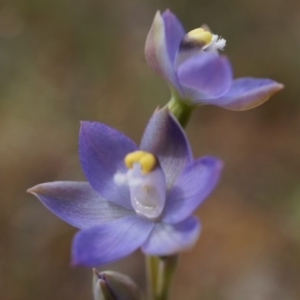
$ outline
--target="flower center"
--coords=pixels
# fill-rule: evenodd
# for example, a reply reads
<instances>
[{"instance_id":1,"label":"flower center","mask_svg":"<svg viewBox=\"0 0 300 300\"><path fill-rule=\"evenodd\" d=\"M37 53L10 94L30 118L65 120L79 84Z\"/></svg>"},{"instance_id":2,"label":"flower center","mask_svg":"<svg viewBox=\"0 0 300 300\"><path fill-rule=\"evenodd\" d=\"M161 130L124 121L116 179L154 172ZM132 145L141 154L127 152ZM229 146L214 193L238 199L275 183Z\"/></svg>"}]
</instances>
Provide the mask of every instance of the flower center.
<instances>
[{"instance_id":1,"label":"flower center","mask_svg":"<svg viewBox=\"0 0 300 300\"><path fill-rule=\"evenodd\" d=\"M166 196L166 181L164 173L160 166L156 157L151 153L143 151L136 151L126 155L124 159L125 164L129 170L124 174L117 173L115 176L116 183L126 183L129 185L131 201L133 207L138 214L150 219L157 219L161 214L164 208Z\"/></svg>"},{"instance_id":2,"label":"flower center","mask_svg":"<svg viewBox=\"0 0 300 300\"><path fill-rule=\"evenodd\" d=\"M213 34L209 31L202 28L197 28L187 33L181 42L180 47L181 48L188 50L193 49L201 49L205 51L208 51L223 50L226 44L226 40L222 38L217 35Z\"/></svg>"},{"instance_id":3,"label":"flower center","mask_svg":"<svg viewBox=\"0 0 300 300\"><path fill-rule=\"evenodd\" d=\"M181 42L181 43L180 47L187 48L187 49L194 48L202 48L210 43L211 43L213 35L208 31L207 31L202 28L197 28L187 33Z\"/></svg>"},{"instance_id":4,"label":"flower center","mask_svg":"<svg viewBox=\"0 0 300 300\"><path fill-rule=\"evenodd\" d=\"M127 154L124 159L125 164L130 170L133 166L133 164L138 162L140 164L142 171L143 174L147 174L148 173L154 168L157 163L156 157L152 154L144 151L134 151L134 152Z\"/></svg>"},{"instance_id":5,"label":"flower center","mask_svg":"<svg viewBox=\"0 0 300 300\"><path fill-rule=\"evenodd\" d=\"M226 44L226 40L222 38L217 35L211 33L210 31L203 28L197 28L187 33L181 41L176 57L175 66L177 67L183 62L194 55L203 52L213 52L217 53L217 50L223 50Z\"/></svg>"}]
</instances>

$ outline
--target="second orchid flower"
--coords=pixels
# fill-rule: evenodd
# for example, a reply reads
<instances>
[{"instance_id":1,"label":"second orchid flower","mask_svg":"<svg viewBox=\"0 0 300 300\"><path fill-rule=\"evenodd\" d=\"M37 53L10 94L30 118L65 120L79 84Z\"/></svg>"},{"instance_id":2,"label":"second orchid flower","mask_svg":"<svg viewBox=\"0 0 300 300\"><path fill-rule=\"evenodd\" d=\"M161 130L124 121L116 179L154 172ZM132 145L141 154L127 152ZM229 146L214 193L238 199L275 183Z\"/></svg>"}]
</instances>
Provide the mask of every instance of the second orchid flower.
<instances>
[{"instance_id":1,"label":"second orchid flower","mask_svg":"<svg viewBox=\"0 0 300 300\"><path fill-rule=\"evenodd\" d=\"M225 39L221 38L217 35L213 34L204 26L186 33L180 22L174 14L167 9L163 14L156 13L154 20L146 41L145 54L148 64L168 82L171 88L173 96L179 100L191 105L200 104L212 104L232 110L246 110L258 106L264 102L275 93L283 88L283 85L273 80L266 78L261 78L245 77L233 79L232 71L230 63L227 57L218 54L218 50L223 50L226 43Z\"/></svg>"}]
</instances>

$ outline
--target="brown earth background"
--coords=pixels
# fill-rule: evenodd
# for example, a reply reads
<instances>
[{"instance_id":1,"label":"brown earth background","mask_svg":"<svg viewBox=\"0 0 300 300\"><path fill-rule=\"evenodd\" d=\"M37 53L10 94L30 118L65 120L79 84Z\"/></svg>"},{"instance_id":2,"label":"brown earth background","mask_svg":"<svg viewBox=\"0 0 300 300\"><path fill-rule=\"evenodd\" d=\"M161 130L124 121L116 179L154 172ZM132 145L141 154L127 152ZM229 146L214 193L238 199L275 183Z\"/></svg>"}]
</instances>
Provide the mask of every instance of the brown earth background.
<instances>
[{"instance_id":1,"label":"brown earth background","mask_svg":"<svg viewBox=\"0 0 300 300\"><path fill-rule=\"evenodd\" d=\"M246 112L233 112L210 106L202 107L195 112L187 129L194 155L215 154L224 160L225 168L221 182L216 190L197 211L203 225L202 237L191 251L182 255L172 291L172 300L300 300L300 96L300 2L296 0L179 0L175 1L139 0L124 1L104 0L1 0L0 8L0 300L16 300L91 299L91 270L83 267L70 268L70 243L76 230L50 213L32 196L25 193L26 189L38 183L59 180L84 180L77 154L79 120L97 120L119 129L138 142L147 121L157 105L163 105L169 100L169 92L165 83L146 64L143 52L145 39L156 10L163 10L168 7L178 15L188 31L205 23L227 40L225 53L231 59L236 77L248 75L273 78L285 84L286 88L262 106ZM143 256L138 252L127 258L103 268L117 270L131 275L145 289Z\"/></svg>"}]
</instances>

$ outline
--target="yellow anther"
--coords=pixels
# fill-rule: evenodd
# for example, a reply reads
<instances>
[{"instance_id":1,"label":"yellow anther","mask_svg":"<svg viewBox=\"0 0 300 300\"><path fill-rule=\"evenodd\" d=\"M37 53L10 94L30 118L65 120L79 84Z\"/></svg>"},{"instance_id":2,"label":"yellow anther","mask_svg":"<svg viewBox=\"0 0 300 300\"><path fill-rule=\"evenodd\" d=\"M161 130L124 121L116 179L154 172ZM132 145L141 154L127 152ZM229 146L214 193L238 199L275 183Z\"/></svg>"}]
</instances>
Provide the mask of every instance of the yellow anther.
<instances>
[{"instance_id":1,"label":"yellow anther","mask_svg":"<svg viewBox=\"0 0 300 300\"><path fill-rule=\"evenodd\" d=\"M125 164L127 167L128 168L132 168L134 162L135 162L139 161L142 156L143 156L145 152L143 151L135 151L133 152L132 152L126 155L124 159Z\"/></svg>"},{"instance_id":2,"label":"yellow anther","mask_svg":"<svg viewBox=\"0 0 300 300\"><path fill-rule=\"evenodd\" d=\"M187 34L187 37L190 39L195 40L200 43L204 43L205 45L209 44L212 40L212 34L208 31L207 31L202 28L198 28L191 31Z\"/></svg>"},{"instance_id":3,"label":"yellow anther","mask_svg":"<svg viewBox=\"0 0 300 300\"><path fill-rule=\"evenodd\" d=\"M133 167L133 163L138 162L139 162L142 170L142 173L145 174L149 172L154 168L157 163L156 157L152 154L148 152L142 151L134 151L136 152L132 152L126 155L124 159L125 164L128 168L132 168Z\"/></svg>"},{"instance_id":4,"label":"yellow anther","mask_svg":"<svg viewBox=\"0 0 300 300\"><path fill-rule=\"evenodd\" d=\"M145 152L145 155L139 160L142 170L142 174L143 172L145 174L149 172L155 167L156 163L157 163L156 158L153 154Z\"/></svg>"}]
</instances>

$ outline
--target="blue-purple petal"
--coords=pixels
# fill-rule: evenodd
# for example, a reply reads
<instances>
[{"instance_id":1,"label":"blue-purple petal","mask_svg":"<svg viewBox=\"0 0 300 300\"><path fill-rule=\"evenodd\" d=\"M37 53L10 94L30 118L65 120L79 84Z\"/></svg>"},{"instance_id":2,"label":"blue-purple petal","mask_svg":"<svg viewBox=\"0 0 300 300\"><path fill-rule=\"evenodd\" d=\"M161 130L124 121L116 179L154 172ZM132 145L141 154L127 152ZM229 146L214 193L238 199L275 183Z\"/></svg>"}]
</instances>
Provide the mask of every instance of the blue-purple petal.
<instances>
[{"instance_id":1,"label":"blue-purple petal","mask_svg":"<svg viewBox=\"0 0 300 300\"><path fill-rule=\"evenodd\" d=\"M123 161L125 156L129 153L137 150L137 146L130 138L118 131L102 123L85 121L81 123L81 126L79 138L79 155L82 168L87 179L93 188L97 191L106 199L131 210L132 206L130 200L129 189L127 185L117 185L114 181L114 176L116 172L121 172L125 173L127 170Z\"/></svg>"},{"instance_id":2,"label":"blue-purple petal","mask_svg":"<svg viewBox=\"0 0 300 300\"><path fill-rule=\"evenodd\" d=\"M177 73L179 81L182 86L183 92L186 98L190 98L196 102L206 98L212 98L221 96L228 91L232 83L232 69L229 60L224 56L219 56L214 53L201 53L193 56L187 60L178 67Z\"/></svg>"},{"instance_id":3,"label":"blue-purple petal","mask_svg":"<svg viewBox=\"0 0 300 300\"><path fill-rule=\"evenodd\" d=\"M191 216L180 223L174 224L157 223L154 228L149 237L142 247L143 252L147 254L161 256L171 255L187 249L192 247L197 240L199 236L200 232L200 223L197 217Z\"/></svg>"},{"instance_id":4,"label":"blue-purple petal","mask_svg":"<svg viewBox=\"0 0 300 300\"><path fill-rule=\"evenodd\" d=\"M238 111L250 109L255 107L263 103L268 100L271 96L280 90L285 86L273 80L265 78L261 78L243 77L234 80L232 86L226 94L219 98L213 99L209 99L205 100L205 104L213 104L225 108Z\"/></svg>"},{"instance_id":5,"label":"blue-purple petal","mask_svg":"<svg viewBox=\"0 0 300 300\"><path fill-rule=\"evenodd\" d=\"M109 222L87 229L78 232L73 239L72 252L72 263L76 265L78 264L88 266L95 266L109 263L126 256L130 254L140 247L145 242L154 226L154 223L135 215L126 217Z\"/></svg>"},{"instance_id":6,"label":"blue-purple petal","mask_svg":"<svg viewBox=\"0 0 300 300\"><path fill-rule=\"evenodd\" d=\"M168 9L163 12L162 17L163 18L165 31L166 45L170 60L173 65L174 66L176 54L179 48L180 43L186 33L181 23L175 15Z\"/></svg>"},{"instance_id":7,"label":"blue-purple petal","mask_svg":"<svg viewBox=\"0 0 300 300\"><path fill-rule=\"evenodd\" d=\"M181 221L191 215L194 211L212 191L218 182L222 167L222 162L217 158L209 156L205 156L195 160L186 166L179 175L175 183L167 196L166 204L163 217L163 221L167 223L176 223Z\"/></svg>"},{"instance_id":8,"label":"blue-purple petal","mask_svg":"<svg viewBox=\"0 0 300 300\"><path fill-rule=\"evenodd\" d=\"M156 155L159 160L166 177L167 187L170 188L174 182L184 166L192 160L192 156L191 149L185 134L180 125L170 113L167 108L163 108L163 109L156 111L151 118L146 128L141 142L140 149L150 152Z\"/></svg>"},{"instance_id":9,"label":"blue-purple petal","mask_svg":"<svg viewBox=\"0 0 300 300\"><path fill-rule=\"evenodd\" d=\"M111 202L106 200L102 197L91 187L89 183L83 182L70 182L66 181L64 182L53 182L40 184L28 190L28 191L36 196L49 210L62 219L75 227L82 229L87 228L106 222L130 215L135 213L134 211L126 209Z\"/></svg>"},{"instance_id":10,"label":"blue-purple petal","mask_svg":"<svg viewBox=\"0 0 300 300\"><path fill-rule=\"evenodd\" d=\"M145 55L148 65L167 80L171 84L180 92L180 86L177 78L175 74L174 69L175 49L178 43L178 47L181 39L185 34L182 27L180 23L175 16L170 11L166 11L162 16L159 11L156 14L149 32L146 40L145 49Z\"/></svg>"}]
</instances>

